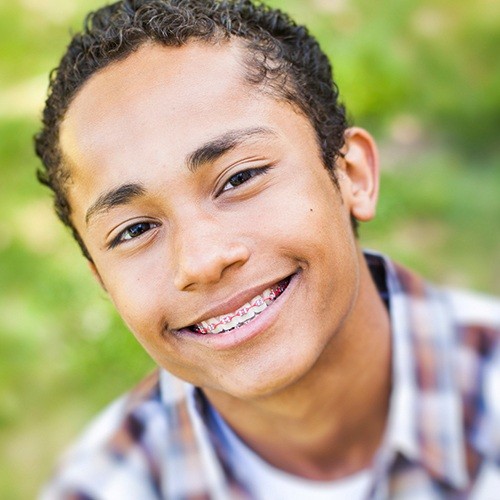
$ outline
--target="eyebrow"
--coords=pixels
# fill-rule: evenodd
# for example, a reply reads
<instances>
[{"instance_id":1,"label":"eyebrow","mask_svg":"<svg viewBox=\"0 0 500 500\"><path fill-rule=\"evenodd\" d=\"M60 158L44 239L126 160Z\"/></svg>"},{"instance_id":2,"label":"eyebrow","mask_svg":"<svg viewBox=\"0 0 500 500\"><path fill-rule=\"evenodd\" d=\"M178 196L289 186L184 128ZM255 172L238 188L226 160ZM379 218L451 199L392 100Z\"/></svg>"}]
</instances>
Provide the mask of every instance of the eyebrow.
<instances>
[{"instance_id":1,"label":"eyebrow","mask_svg":"<svg viewBox=\"0 0 500 500\"><path fill-rule=\"evenodd\" d=\"M265 127L255 127L245 129L230 131L201 146L187 156L185 162L188 168L191 172L195 172L201 165L215 161L227 153L248 140L257 136L271 136L276 134L272 129Z\"/></svg>"},{"instance_id":2,"label":"eyebrow","mask_svg":"<svg viewBox=\"0 0 500 500\"><path fill-rule=\"evenodd\" d=\"M186 167L193 173L203 165L215 161L222 156L248 140L257 137L275 136L276 134L271 128L263 127L255 127L230 131L204 144L188 155L185 160ZM100 195L94 203L90 206L86 212L85 220L87 225L92 217L100 213L108 211L112 208L130 203L133 200L146 194L146 189L141 183L129 183L110 190Z\"/></svg>"},{"instance_id":3,"label":"eyebrow","mask_svg":"<svg viewBox=\"0 0 500 500\"><path fill-rule=\"evenodd\" d=\"M99 213L108 211L112 208L129 203L136 198L142 196L146 193L146 189L139 183L132 183L130 184L125 184L100 195L94 203L87 209L85 220L87 224L91 218Z\"/></svg>"}]
</instances>

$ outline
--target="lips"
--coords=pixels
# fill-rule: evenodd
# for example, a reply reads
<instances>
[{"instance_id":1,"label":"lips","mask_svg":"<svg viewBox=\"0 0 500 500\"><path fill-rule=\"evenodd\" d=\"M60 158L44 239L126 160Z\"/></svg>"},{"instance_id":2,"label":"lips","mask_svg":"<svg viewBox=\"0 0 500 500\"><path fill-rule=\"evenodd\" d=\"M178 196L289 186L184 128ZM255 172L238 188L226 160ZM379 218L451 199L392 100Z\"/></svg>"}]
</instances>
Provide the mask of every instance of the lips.
<instances>
[{"instance_id":1,"label":"lips","mask_svg":"<svg viewBox=\"0 0 500 500\"><path fill-rule=\"evenodd\" d=\"M291 277L288 277L263 291L262 293L257 295L237 310L220 316L217 316L204 320L200 323L188 326L187 329L194 333L202 335L215 335L228 332L254 320L258 315L274 303L274 302L285 290L289 285Z\"/></svg>"}]
</instances>

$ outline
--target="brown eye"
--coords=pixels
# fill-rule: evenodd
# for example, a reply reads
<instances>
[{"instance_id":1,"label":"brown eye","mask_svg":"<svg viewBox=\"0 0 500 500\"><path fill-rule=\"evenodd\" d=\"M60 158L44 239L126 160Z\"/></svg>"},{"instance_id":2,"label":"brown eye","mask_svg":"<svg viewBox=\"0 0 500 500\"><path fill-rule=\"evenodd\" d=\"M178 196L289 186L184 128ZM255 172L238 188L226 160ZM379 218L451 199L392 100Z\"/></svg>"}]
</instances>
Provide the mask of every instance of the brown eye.
<instances>
[{"instance_id":1,"label":"brown eye","mask_svg":"<svg viewBox=\"0 0 500 500\"><path fill-rule=\"evenodd\" d=\"M241 171L231 176L224 186L222 191L227 191L235 188L245 183L251 179L257 176L264 174L268 171L270 167L266 166L267 167L255 168Z\"/></svg>"},{"instance_id":2,"label":"brown eye","mask_svg":"<svg viewBox=\"0 0 500 500\"><path fill-rule=\"evenodd\" d=\"M121 241L125 240L132 239L142 234L151 228L152 224L146 222L142 222L133 225L128 228L123 232L121 234Z\"/></svg>"},{"instance_id":3,"label":"brown eye","mask_svg":"<svg viewBox=\"0 0 500 500\"><path fill-rule=\"evenodd\" d=\"M236 187L250 179L252 175L251 171L247 170L247 171L240 172L235 175L231 177L227 184L231 185L232 187Z\"/></svg>"},{"instance_id":4,"label":"brown eye","mask_svg":"<svg viewBox=\"0 0 500 500\"><path fill-rule=\"evenodd\" d=\"M118 235L110 244L110 248L113 248L120 244L136 238L149 231L154 228L158 227L158 224L153 222L139 222L129 226Z\"/></svg>"}]
</instances>

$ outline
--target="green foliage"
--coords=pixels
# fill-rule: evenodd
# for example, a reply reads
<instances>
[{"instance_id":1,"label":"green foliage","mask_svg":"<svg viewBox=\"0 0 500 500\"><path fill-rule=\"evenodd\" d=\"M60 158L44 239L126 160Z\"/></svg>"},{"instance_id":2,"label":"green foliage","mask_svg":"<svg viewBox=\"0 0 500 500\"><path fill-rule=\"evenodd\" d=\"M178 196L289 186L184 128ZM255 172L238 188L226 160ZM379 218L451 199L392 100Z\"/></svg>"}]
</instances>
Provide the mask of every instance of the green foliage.
<instances>
[{"instance_id":1,"label":"green foliage","mask_svg":"<svg viewBox=\"0 0 500 500\"><path fill-rule=\"evenodd\" d=\"M498 62L500 3L489 0L382 0L276 0L272 2L311 27L332 59L342 95L357 124L370 128L379 140L383 168L381 198L377 220L361 228L362 243L380 249L440 282L473 287L500 294L500 244L498 220L500 216L500 171L498 163L500 120L500 68ZM3 321L0 327L0 448L3 454L0 472L0 498L32 498L57 455L94 412L142 377L153 365L113 311L108 299L92 278L76 246L53 216L48 192L33 180L38 163L32 152L32 137L36 130L49 70L55 66L68 40L68 27L78 27L84 12L102 1L12 0L0 4L0 171L2 190L0 201L0 313Z\"/></svg>"},{"instance_id":2,"label":"green foliage","mask_svg":"<svg viewBox=\"0 0 500 500\"><path fill-rule=\"evenodd\" d=\"M500 147L497 138L500 122L500 66L497 62L500 42L500 3L487 0L461 0L385 0L378 2L367 0L316 0L307 2L275 1L274 4L296 13L298 19L304 19L319 39L333 62L336 76L346 102L357 121L383 133L395 114L404 112L418 115L425 129L446 139L446 145L469 155L498 153Z\"/></svg>"}]
</instances>

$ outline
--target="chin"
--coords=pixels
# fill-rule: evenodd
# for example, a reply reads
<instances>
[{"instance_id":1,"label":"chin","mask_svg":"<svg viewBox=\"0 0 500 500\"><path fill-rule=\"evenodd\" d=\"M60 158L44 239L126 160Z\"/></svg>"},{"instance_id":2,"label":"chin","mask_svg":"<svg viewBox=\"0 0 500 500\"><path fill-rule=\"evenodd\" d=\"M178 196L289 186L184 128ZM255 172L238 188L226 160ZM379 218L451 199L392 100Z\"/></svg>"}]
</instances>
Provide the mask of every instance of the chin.
<instances>
[{"instance_id":1,"label":"chin","mask_svg":"<svg viewBox=\"0 0 500 500\"><path fill-rule=\"evenodd\" d=\"M233 398L249 401L281 396L304 380L313 368L318 356L308 356L302 349L294 355L288 355L280 358L277 352L271 360L256 361L246 369L241 369L231 375L227 375L214 387L218 392L222 392Z\"/></svg>"}]
</instances>

